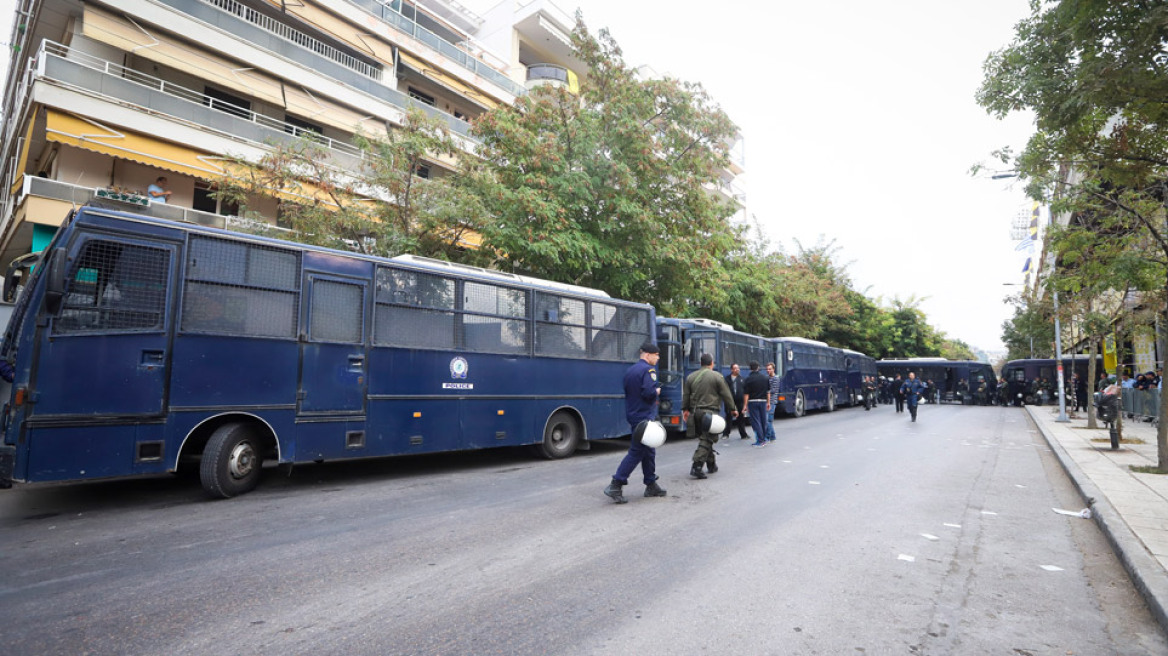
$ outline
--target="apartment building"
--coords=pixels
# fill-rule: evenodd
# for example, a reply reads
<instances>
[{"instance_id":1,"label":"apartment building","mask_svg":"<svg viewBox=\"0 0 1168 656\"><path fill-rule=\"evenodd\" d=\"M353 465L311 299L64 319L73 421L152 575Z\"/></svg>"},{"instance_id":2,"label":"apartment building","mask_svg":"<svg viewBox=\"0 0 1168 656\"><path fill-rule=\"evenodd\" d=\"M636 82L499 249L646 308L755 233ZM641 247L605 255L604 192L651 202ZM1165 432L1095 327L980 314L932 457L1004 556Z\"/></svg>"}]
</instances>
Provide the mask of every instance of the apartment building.
<instances>
[{"instance_id":1,"label":"apartment building","mask_svg":"<svg viewBox=\"0 0 1168 656\"><path fill-rule=\"evenodd\" d=\"M0 271L15 257L42 249L74 206L98 199L109 205L171 219L231 227L237 209L213 198L214 183L225 171L227 156L258 160L272 145L312 133L342 171L358 167L362 153L351 144L355 133L379 135L400 127L408 109L417 108L443 121L469 153L475 148L468 121L502 103L511 103L535 84L576 85L580 63L572 58L568 36L575 22L567 12L544 0L504 0L479 16L451 0L17 0L0 131ZM732 182L742 171L740 154L714 191L742 201ZM248 205L270 223L279 223L275 198L253 198ZM418 175L441 176L454 172L452 161L435 156ZM169 197L152 199L147 189L161 177Z\"/></svg>"}]
</instances>

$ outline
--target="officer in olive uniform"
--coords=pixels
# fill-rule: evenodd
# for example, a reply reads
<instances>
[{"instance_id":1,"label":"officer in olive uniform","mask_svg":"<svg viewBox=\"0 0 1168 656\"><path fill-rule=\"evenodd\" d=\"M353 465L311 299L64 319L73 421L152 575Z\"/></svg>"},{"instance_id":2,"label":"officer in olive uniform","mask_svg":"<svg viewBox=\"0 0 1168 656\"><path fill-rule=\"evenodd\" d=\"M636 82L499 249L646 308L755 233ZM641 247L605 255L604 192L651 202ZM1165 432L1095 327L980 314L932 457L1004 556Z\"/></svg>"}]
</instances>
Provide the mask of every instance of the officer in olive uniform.
<instances>
[{"instance_id":1,"label":"officer in olive uniform","mask_svg":"<svg viewBox=\"0 0 1168 656\"><path fill-rule=\"evenodd\" d=\"M738 414L734 399L724 378L713 370L713 357L709 354L702 354L700 360L701 368L684 380L682 402L683 418L687 423L687 436L698 436L698 445L693 456L693 462L690 475L703 480L707 475L702 471L704 463L711 474L718 470L712 445L719 439L719 434L706 432L703 420L707 414L717 415L722 404L727 408L730 415L736 418Z\"/></svg>"}]
</instances>

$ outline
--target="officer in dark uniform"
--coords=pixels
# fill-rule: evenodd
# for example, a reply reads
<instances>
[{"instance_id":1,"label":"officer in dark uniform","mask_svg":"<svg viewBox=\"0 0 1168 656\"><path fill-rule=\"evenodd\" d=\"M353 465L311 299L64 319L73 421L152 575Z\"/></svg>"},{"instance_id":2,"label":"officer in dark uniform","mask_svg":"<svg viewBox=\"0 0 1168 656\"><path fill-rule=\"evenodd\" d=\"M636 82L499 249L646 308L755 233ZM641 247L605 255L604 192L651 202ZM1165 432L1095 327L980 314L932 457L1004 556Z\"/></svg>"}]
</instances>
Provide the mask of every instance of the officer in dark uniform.
<instances>
[{"instance_id":1,"label":"officer in dark uniform","mask_svg":"<svg viewBox=\"0 0 1168 656\"><path fill-rule=\"evenodd\" d=\"M920 380L916 379L914 371L908 374L908 379L904 381L901 387L901 393L905 403L907 404L911 417L912 422L916 422L919 399L927 387Z\"/></svg>"},{"instance_id":2,"label":"officer in dark uniform","mask_svg":"<svg viewBox=\"0 0 1168 656\"><path fill-rule=\"evenodd\" d=\"M667 492L656 483L658 478L655 473L655 449L644 445L637 437L637 425L656 419L659 390L655 367L659 357L659 349L655 344L647 342L640 347L640 359L627 370L624 379L626 418L634 435L628 452L622 460L604 493L619 504L628 502L621 491L637 465L641 466L644 482L646 486L644 497L665 497Z\"/></svg>"}]
</instances>

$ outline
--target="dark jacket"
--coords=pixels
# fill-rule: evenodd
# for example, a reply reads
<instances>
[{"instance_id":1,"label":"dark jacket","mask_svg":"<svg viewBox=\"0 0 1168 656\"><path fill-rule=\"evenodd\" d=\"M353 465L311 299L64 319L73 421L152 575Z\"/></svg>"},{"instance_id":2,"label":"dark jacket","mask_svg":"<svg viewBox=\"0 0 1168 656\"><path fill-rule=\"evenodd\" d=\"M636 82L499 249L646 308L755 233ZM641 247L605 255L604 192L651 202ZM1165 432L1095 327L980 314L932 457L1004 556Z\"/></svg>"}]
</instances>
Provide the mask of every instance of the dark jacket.
<instances>
[{"instance_id":1,"label":"dark jacket","mask_svg":"<svg viewBox=\"0 0 1168 656\"><path fill-rule=\"evenodd\" d=\"M745 389L745 377L739 375L736 380L730 375L724 376L724 378L734 400L736 407L740 412L743 408Z\"/></svg>"},{"instance_id":2,"label":"dark jacket","mask_svg":"<svg viewBox=\"0 0 1168 656\"><path fill-rule=\"evenodd\" d=\"M640 359L627 370L623 380L625 394L626 416L630 426L634 426L642 421L655 419L657 415L657 407L658 395L656 389L657 380L655 367Z\"/></svg>"}]
</instances>

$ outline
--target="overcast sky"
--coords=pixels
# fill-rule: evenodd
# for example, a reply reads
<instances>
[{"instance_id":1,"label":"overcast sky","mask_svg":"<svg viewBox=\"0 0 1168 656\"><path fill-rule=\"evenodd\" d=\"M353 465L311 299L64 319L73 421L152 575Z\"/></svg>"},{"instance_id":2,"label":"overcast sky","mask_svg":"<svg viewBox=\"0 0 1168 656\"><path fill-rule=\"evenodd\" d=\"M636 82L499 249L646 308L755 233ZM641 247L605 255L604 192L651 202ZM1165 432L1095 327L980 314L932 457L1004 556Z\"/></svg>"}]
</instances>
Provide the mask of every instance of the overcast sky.
<instances>
[{"instance_id":1,"label":"overcast sky","mask_svg":"<svg viewBox=\"0 0 1168 656\"><path fill-rule=\"evenodd\" d=\"M822 239L834 242L858 289L875 298L925 298L921 306L934 326L974 347L1000 349L1000 324L1012 314L1002 299L1014 289L1002 283L1020 283L1023 259L1010 237L1011 222L1028 207L1019 185L1008 180L972 179L967 170L1001 146L1022 147L1033 128L1025 116L1002 122L991 118L973 101L986 55L1011 41L1014 24L1028 13L1027 0L983 0L975 4L933 0L864 0L755 2L746 0L643 2L624 0L554 0L569 15L579 6L592 32L607 26L623 49L626 63L702 84L743 131L746 173L740 180L747 194L748 210L772 241L791 253L796 239L808 247ZM0 1L2 39L10 37L12 3ZM467 8L482 13L500 0L459 0Z\"/></svg>"},{"instance_id":2,"label":"overcast sky","mask_svg":"<svg viewBox=\"0 0 1168 656\"><path fill-rule=\"evenodd\" d=\"M1015 252L1009 229L1014 217L1028 208L1020 186L1008 180L972 179L967 171L1000 146L1023 146L1033 127L1024 116L1003 123L988 116L974 101L986 55L1010 42L1016 22L1028 14L1027 0L986 0L976 3L900 0L779 1L766 3L745 0L646 2L622 0L553 0L570 15L579 6L591 31L607 26L632 66L647 65L659 73L702 84L741 128L745 139L745 188L749 210L772 240L792 252L795 239L809 247L821 239L834 240L857 288L872 297L926 298L921 305L933 326L978 348L1001 349L1000 324L1013 313L1002 299L1016 289L1002 284L1021 282L1024 257ZM494 6L498 0L459 0L475 12Z\"/></svg>"}]
</instances>

